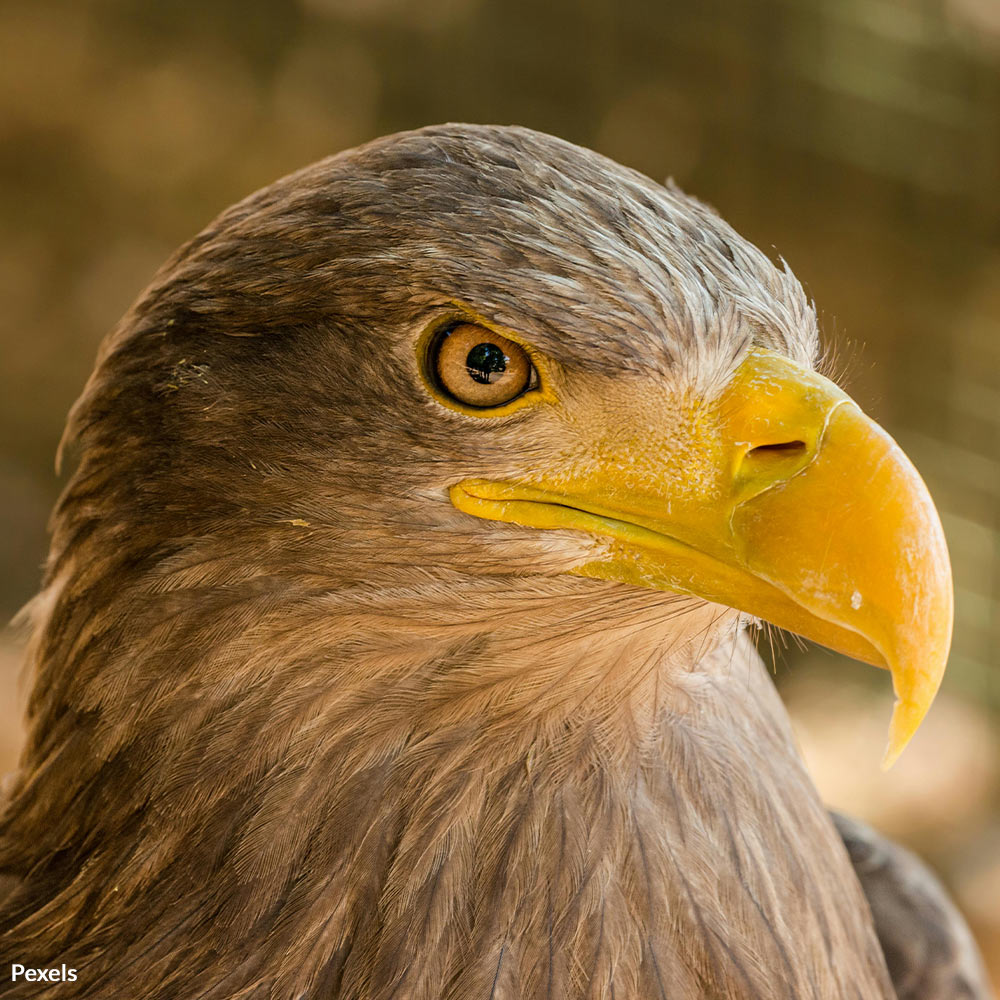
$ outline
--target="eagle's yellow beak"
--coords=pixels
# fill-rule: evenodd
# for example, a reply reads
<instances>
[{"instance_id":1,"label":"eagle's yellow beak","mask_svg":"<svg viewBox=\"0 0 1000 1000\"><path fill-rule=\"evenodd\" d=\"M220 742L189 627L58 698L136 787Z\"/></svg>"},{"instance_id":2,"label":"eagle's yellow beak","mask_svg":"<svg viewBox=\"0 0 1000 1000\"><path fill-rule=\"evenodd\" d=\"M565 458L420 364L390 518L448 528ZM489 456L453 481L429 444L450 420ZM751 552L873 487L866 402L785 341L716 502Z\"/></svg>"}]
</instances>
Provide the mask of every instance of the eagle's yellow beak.
<instances>
[{"instance_id":1,"label":"eagle's yellow beak","mask_svg":"<svg viewBox=\"0 0 1000 1000\"><path fill-rule=\"evenodd\" d=\"M758 349L745 361L713 407L690 407L683 432L618 434L612 449L604 441L595 456L524 483L467 480L451 488L453 505L469 514L540 528L579 529L607 540L603 552L574 573L693 595L744 611L891 672L897 699L883 766L890 766L913 735L932 702L945 669L952 631L953 597L949 558L939 518L922 479L896 443L832 382L772 352Z\"/></svg>"}]
</instances>

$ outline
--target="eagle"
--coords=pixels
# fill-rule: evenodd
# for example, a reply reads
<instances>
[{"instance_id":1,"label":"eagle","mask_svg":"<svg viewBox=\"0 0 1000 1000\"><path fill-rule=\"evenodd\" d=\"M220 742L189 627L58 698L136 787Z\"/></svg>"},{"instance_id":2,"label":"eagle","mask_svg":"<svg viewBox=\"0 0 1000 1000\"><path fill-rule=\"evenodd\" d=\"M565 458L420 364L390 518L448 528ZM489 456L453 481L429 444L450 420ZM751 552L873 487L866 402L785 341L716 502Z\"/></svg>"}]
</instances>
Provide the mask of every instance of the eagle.
<instances>
[{"instance_id":1,"label":"eagle","mask_svg":"<svg viewBox=\"0 0 1000 1000\"><path fill-rule=\"evenodd\" d=\"M987 997L969 933L928 871L871 831L825 810L797 751L785 711L751 640L759 623L789 630L889 671L896 696L885 763L896 759L935 697L953 625L950 564L938 516L919 475L893 440L822 373L815 310L787 265L774 263L696 199L570 143L520 127L442 125L382 138L289 175L229 209L174 254L107 339L65 431L77 465L55 509L43 587L30 606L28 740L0 816L0 953L8 997L180 1000L703 1000Z\"/></svg>"}]
</instances>

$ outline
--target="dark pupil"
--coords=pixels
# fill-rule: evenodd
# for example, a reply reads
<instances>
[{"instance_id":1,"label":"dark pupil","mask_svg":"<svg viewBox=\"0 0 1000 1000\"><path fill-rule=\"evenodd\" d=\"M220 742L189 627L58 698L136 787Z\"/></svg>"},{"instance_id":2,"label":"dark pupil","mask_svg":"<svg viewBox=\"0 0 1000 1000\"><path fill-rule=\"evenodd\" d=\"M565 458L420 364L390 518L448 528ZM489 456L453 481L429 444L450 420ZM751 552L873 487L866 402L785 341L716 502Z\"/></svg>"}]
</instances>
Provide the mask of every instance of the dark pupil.
<instances>
[{"instance_id":1,"label":"dark pupil","mask_svg":"<svg viewBox=\"0 0 1000 1000\"><path fill-rule=\"evenodd\" d=\"M490 384L492 375L506 371L507 358L501 348L492 343L484 342L473 347L469 352L466 359L466 364L470 377L476 382L482 384Z\"/></svg>"}]
</instances>

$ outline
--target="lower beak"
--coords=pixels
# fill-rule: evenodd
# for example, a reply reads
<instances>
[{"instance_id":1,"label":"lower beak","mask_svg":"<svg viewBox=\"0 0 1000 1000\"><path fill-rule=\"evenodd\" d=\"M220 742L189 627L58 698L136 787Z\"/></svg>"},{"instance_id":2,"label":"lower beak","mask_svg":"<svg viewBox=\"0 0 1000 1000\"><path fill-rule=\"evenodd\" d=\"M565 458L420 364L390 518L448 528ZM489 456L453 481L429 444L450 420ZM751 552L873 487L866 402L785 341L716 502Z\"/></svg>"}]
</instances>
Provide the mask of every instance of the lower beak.
<instances>
[{"instance_id":1,"label":"lower beak","mask_svg":"<svg viewBox=\"0 0 1000 1000\"><path fill-rule=\"evenodd\" d=\"M663 460L662 439L633 442L628 452L522 483L468 480L451 487L452 503L467 514L534 527L582 530L607 542L598 556L573 570L578 574L692 595L736 608L856 658L891 670L896 696L884 766L891 766L916 730L932 702L945 668L951 638L953 603L949 558L939 518L923 481L897 444L830 381L769 351L758 350L744 362L706 419L700 407L682 446L684 463Z\"/></svg>"}]
</instances>

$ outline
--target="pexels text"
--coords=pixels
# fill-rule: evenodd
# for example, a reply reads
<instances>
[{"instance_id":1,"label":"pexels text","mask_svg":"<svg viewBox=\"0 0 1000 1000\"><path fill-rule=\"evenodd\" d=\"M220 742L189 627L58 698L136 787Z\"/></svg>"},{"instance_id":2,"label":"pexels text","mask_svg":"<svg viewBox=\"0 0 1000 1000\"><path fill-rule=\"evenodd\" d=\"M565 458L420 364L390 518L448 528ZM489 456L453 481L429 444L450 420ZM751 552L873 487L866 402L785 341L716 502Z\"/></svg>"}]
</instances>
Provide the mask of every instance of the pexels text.
<instances>
[{"instance_id":1,"label":"pexels text","mask_svg":"<svg viewBox=\"0 0 1000 1000\"><path fill-rule=\"evenodd\" d=\"M77 971L73 968L69 968L64 964L57 968L40 969L27 967L21 964L14 963L11 967L11 980L15 982L19 980L31 982L73 982L77 980Z\"/></svg>"}]
</instances>

